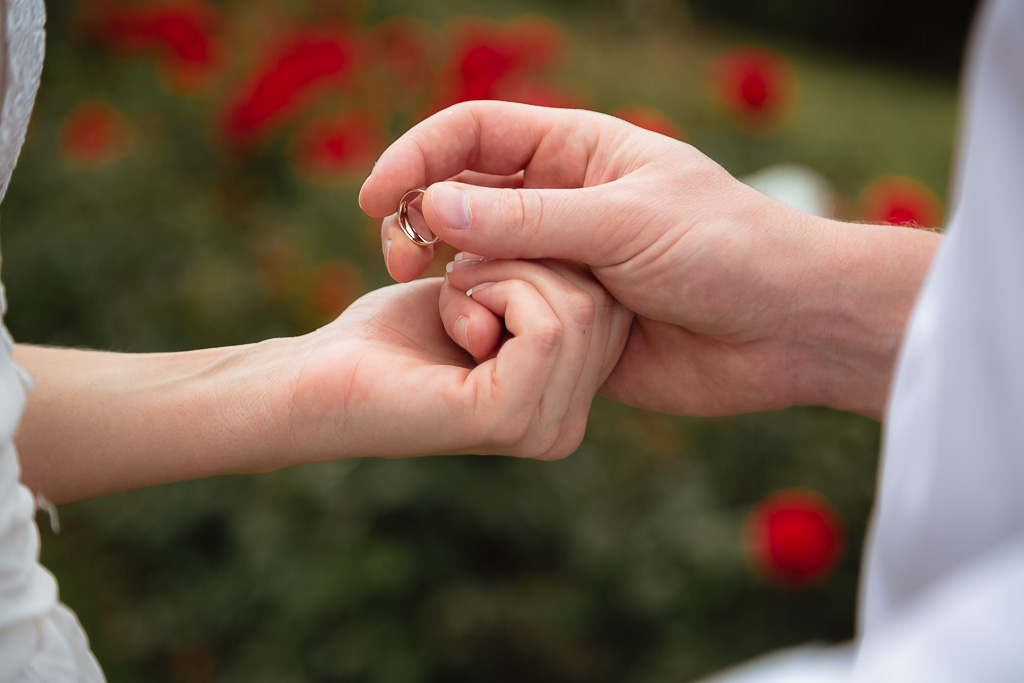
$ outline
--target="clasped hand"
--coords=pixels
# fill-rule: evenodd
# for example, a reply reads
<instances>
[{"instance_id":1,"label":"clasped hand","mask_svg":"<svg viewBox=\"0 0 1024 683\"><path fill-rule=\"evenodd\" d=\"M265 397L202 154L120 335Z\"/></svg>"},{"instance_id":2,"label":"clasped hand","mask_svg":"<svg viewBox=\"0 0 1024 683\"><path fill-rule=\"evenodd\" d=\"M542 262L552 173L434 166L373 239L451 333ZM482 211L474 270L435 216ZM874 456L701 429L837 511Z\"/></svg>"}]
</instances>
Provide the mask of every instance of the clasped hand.
<instances>
[{"instance_id":1,"label":"clasped hand","mask_svg":"<svg viewBox=\"0 0 1024 683\"><path fill-rule=\"evenodd\" d=\"M498 454L553 459L571 454L581 442L593 397L617 363L628 334L631 312L616 303L585 269L555 262L459 260L461 267L449 282L434 278L389 287L366 294L332 323L301 339L301 369L292 391L293 414L309 422L292 426L320 451L306 454L308 460L326 460L342 455L391 457L449 453ZM451 340L465 336L469 314L479 319L473 329L474 339L489 346L486 358L474 359ZM446 314L443 325L438 313L438 304Z\"/></svg>"},{"instance_id":2,"label":"clasped hand","mask_svg":"<svg viewBox=\"0 0 1024 683\"><path fill-rule=\"evenodd\" d=\"M496 102L470 102L451 107L418 124L387 149L362 187L359 204L370 215L383 218L381 235L386 267L403 283L420 275L432 259L434 249L415 246L400 233L394 210L409 188L427 188L421 209L428 228L443 240L470 254L502 259L554 259L583 265L616 300L636 314L622 355L601 389L605 395L638 406L671 414L718 415L774 409L797 404L821 404L878 417L882 412L903 328L939 237L924 231L842 223L802 213L743 184L691 146L597 113ZM488 355L496 342L496 324L487 310L447 300L446 324L460 344L478 358ZM464 316L460 331L451 321Z\"/></svg>"},{"instance_id":3,"label":"clasped hand","mask_svg":"<svg viewBox=\"0 0 1024 683\"><path fill-rule=\"evenodd\" d=\"M364 211L380 218L385 264L400 284L367 294L329 325L306 335L232 347L159 354L122 354L18 345L14 358L37 379L16 434L24 482L56 503L194 477L267 470L343 457L481 453L557 458L574 451L581 439L596 391L634 405L671 414L715 415L815 404L881 416L904 327L940 237L934 233L903 228L847 224L800 213L740 183L693 147L600 114L495 102L471 102L447 109L412 128L382 155L360 193ZM404 238L393 212L410 188L427 188L421 208L428 229L463 252L443 279L417 280L435 253Z\"/></svg>"}]
</instances>

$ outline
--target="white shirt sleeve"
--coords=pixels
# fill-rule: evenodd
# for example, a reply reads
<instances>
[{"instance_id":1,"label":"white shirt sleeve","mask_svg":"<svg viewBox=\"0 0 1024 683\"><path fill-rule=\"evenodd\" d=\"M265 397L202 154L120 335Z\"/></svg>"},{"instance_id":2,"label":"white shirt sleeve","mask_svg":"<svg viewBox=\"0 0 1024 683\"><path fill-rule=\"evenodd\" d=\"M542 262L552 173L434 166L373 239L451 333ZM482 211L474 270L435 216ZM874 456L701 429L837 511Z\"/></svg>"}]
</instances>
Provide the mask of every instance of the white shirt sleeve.
<instances>
[{"instance_id":1,"label":"white shirt sleeve","mask_svg":"<svg viewBox=\"0 0 1024 683\"><path fill-rule=\"evenodd\" d=\"M1023 539L1014 543L1006 543L932 584L924 595L893 614L877 628L869 631L860 644L852 681L859 683L904 683L910 681L926 681L930 683L1018 683L1024 680L1024 544Z\"/></svg>"},{"instance_id":2,"label":"white shirt sleeve","mask_svg":"<svg viewBox=\"0 0 1024 683\"><path fill-rule=\"evenodd\" d=\"M990 0L978 16L968 64L953 217L909 324L889 405L881 467L879 496L871 531L861 596L861 632L852 658L839 651L804 649L770 658L713 680L717 683L793 683L805 681L867 683L1024 682L1024 204L1024 1Z\"/></svg>"},{"instance_id":3,"label":"white shirt sleeve","mask_svg":"<svg viewBox=\"0 0 1024 683\"><path fill-rule=\"evenodd\" d=\"M1019 683L1024 680L1024 654L1021 647L1024 620L1024 545L1023 541L1005 544L934 583L911 604L895 612L865 635L857 644L843 647L805 647L773 654L703 682L708 683L974 683Z\"/></svg>"},{"instance_id":4,"label":"white shirt sleeve","mask_svg":"<svg viewBox=\"0 0 1024 683\"><path fill-rule=\"evenodd\" d=\"M966 78L966 97L953 218L911 319L890 400L880 478L879 495L868 549L861 604L862 632L868 633L924 595L930 588L984 556L1024 537L1024 212L1020 206L1024 190L1024 3L1014 0L994 0L980 15ZM1017 612L1019 632L1024 633L1024 612Z\"/></svg>"}]
</instances>

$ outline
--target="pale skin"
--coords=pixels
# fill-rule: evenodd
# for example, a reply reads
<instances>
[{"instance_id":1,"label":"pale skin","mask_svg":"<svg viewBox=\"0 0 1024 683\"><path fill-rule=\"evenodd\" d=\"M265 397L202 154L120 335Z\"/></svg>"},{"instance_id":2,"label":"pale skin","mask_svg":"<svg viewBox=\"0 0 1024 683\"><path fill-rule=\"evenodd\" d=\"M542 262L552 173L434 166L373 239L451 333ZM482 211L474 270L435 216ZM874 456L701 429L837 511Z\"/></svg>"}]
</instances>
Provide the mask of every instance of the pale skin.
<instances>
[{"instance_id":1,"label":"pale skin","mask_svg":"<svg viewBox=\"0 0 1024 683\"><path fill-rule=\"evenodd\" d=\"M398 457L448 453L481 453L552 459L569 455L581 442L592 399L614 366L625 343L632 316L582 269L556 264L506 262L486 287L479 281L470 298L435 278L381 289L362 297L333 322L307 335L242 346L165 354L123 354L17 345L14 359L36 377L16 439L26 485L52 502L61 503L118 491L212 475L270 471L293 465L362 456ZM448 338L437 311L452 297L471 301L503 320L510 336L490 358L478 364Z\"/></svg>"},{"instance_id":2,"label":"pale skin","mask_svg":"<svg viewBox=\"0 0 1024 683\"><path fill-rule=\"evenodd\" d=\"M448 273L449 286L465 290L475 269L494 267L484 258L554 258L585 264L611 294L636 314L623 355L601 390L611 398L664 413L710 416L776 409L796 405L822 405L881 418L904 326L941 237L932 231L838 222L802 213L747 187L693 147L601 114L497 102L472 102L454 106L418 124L385 151L361 190L360 204L368 214L382 218L382 245L389 272L400 282L414 279L428 266L433 249L415 246L401 235L393 211L409 188L428 188L421 209L427 225L438 237L469 254ZM488 355L500 330L494 316L467 298L449 298L441 306L447 330L475 357Z\"/></svg>"}]
</instances>

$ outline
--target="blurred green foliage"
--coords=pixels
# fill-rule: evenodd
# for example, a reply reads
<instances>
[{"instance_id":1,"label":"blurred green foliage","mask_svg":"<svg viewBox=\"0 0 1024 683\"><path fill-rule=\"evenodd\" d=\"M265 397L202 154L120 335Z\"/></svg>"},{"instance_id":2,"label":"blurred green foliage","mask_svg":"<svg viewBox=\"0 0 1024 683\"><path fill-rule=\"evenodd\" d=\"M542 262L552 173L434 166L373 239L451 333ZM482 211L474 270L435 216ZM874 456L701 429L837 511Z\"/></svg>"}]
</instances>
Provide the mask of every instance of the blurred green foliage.
<instances>
[{"instance_id":1,"label":"blurred green foliage","mask_svg":"<svg viewBox=\"0 0 1024 683\"><path fill-rule=\"evenodd\" d=\"M44 534L44 560L60 580L63 599L76 610L111 681L610 681L648 683L691 679L771 649L812 640L839 641L852 636L860 545L871 503L880 429L869 420L813 407L721 419L666 418L598 399L586 441L573 457L555 464L467 457L331 463L258 476L217 478L119 494L62 508L62 535ZM361 215L354 199L369 163L331 178L311 179L297 167L289 146L306 117L305 109L242 151L225 142L220 125L226 99L262 55L260 15L300 26L342 21L369 43L390 16L422 17L432 87L451 55L456 15L470 12L509 21L508 8L466 2L419 7L414 3L289 3L266 1L214 5L229 50L211 84L186 92L170 84L153 54L112 50L81 27L93 3L51 3L47 65L29 138L2 210L3 274L9 297L8 326L19 341L146 352L231 344L308 331L331 317L331 293L342 302L385 283L375 224ZM563 59L544 68L545 85L587 106L608 112L634 104L656 108L683 130L688 140L740 176L777 162L801 162L824 173L839 190L839 214L856 219L859 192L880 175L910 175L943 196L951 155L955 84L830 58L762 38L756 42L788 57L799 89L784 118L771 128L751 129L712 100L707 78L716 57L750 39L700 25L664 3L592 8L565 2L550 15L565 31ZM752 505L773 490L812 488L833 503L846 524L847 553L827 580L801 590L785 590L758 577L744 554L741 530ZM334 90L306 108L320 112L356 107L379 115L390 139L428 109L431 92L402 85L369 59L360 89ZM65 137L68 118L83 102L104 102L128 122L124 148L100 163L79 159ZM394 92L420 97L394 104Z\"/></svg>"}]
</instances>

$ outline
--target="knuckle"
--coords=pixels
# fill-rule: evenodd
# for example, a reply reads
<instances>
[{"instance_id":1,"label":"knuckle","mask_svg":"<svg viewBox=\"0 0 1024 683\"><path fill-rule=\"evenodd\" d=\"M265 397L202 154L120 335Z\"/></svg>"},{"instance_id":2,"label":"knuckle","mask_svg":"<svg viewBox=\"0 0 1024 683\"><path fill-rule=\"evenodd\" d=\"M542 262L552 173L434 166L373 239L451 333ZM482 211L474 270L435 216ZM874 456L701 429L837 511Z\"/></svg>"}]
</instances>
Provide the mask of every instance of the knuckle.
<instances>
[{"instance_id":1,"label":"knuckle","mask_svg":"<svg viewBox=\"0 0 1024 683\"><path fill-rule=\"evenodd\" d=\"M495 451L509 455L546 461L560 460L574 453L580 446L584 440L586 428L586 418L570 417L560 421L547 421L536 413L526 410L507 413L492 429L492 441Z\"/></svg>"},{"instance_id":2,"label":"knuckle","mask_svg":"<svg viewBox=\"0 0 1024 683\"><path fill-rule=\"evenodd\" d=\"M536 456L539 460L550 461L564 459L575 452L583 442L585 431L585 423L581 424L575 424L559 432L555 432L553 437L542 451L540 455Z\"/></svg>"},{"instance_id":3,"label":"knuckle","mask_svg":"<svg viewBox=\"0 0 1024 683\"><path fill-rule=\"evenodd\" d=\"M578 289L566 294L566 306L568 314L573 323L579 327L588 328L594 324L597 314L598 306L594 296L589 291Z\"/></svg>"},{"instance_id":4,"label":"knuckle","mask_svg":"<svg viewBox=\"0 0 1024 683\"><path fill-rule=\"evenodd\" d=\"M502 204L503 218L513 233L530 234L536 232L543 219L543 201L539 193L529 190L509 189L502 193L503 200Z\"/></svg>"},{"instance_id":5,"label":"knuckle","mask_svg":"<svg viewBox=\"0 0 1024 683\"><path fill-rule=\"evenodd\" d=\"M499 451L514 454L519 454L528 438L532 428L532 421L528 415L523 412L506 414L494 427L492 431L494 443Z\"/></svg>"},{"instance_id":6,"label":"knuckle","mask_svg":"<svg viewBox=\"0 0 1024 683\"><path fill-rule=\"evenodd\" d=\"M555 427L539 427L524 444L522 456L540 460L553 460L563 457L558 448L561 435Z\"/></svg>"},{"instance_id":7,"label":"knuckle","mask_svg":"<svg viewBox=\"0 0 1024 683\"><path fill-rule=\"evenodd\" d=\"M509 412L495 425L492 434L494 445L499 452L517 457L545 460L559 459L573 452L578 445L577 437L583 437L573 432L567 440L561 430L561 425L547 420L536 410L523 409Z\"/></svg>"},{"instance_id":8,"label":"knuckle","mask_svg":"<svg viewBox=\"0 0 1024 683\"><path fill-rule=\"evenodd\" d=\"M564 330L562 325L557 319L553 318L545 321L539 324L531 331L530 336L534 345L539 353L544 355L555 353L561 345L564 335Z\"/></svg>"}]
</instances>

